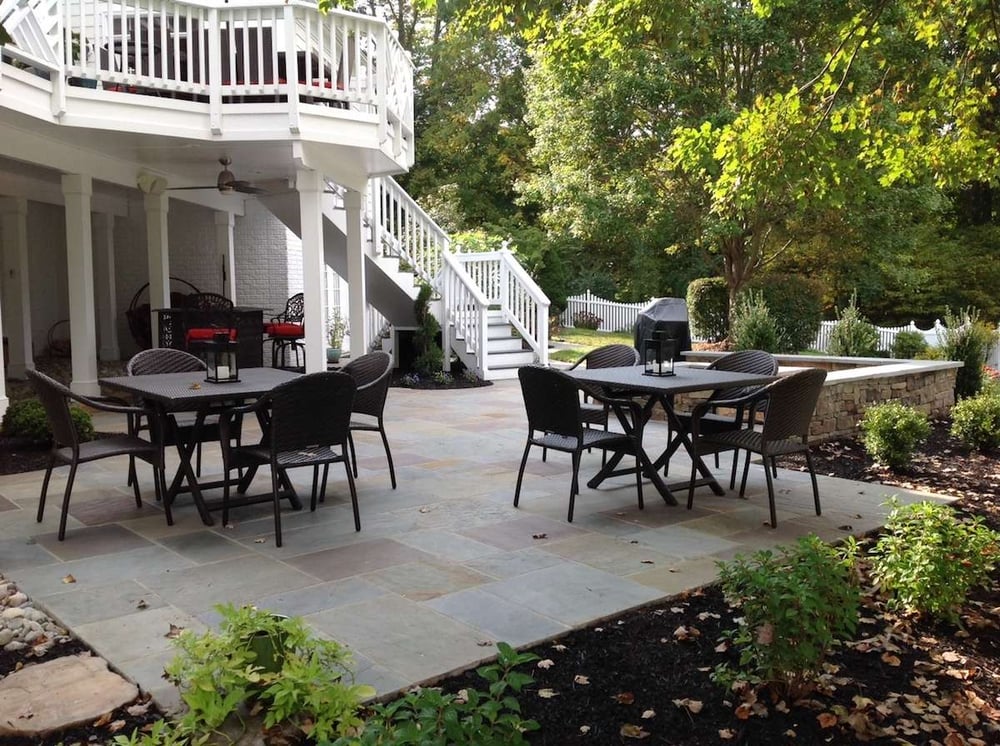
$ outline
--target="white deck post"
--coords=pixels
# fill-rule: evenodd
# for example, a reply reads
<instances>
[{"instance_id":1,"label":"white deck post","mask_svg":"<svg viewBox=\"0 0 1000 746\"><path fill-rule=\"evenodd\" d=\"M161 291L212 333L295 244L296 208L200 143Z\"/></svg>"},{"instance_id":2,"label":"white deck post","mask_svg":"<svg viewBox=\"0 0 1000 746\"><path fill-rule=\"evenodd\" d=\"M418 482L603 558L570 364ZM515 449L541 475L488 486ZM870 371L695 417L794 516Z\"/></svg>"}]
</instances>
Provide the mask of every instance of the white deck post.
<instances>
[{"instance_id":1,"label":"white deck post","mask_svg":"<svg viewBox=\"0 0 1000 746\"><path fill-rule=\"evenodd\" d=\"M215 237L217 249L221 257L223 274L222 293L236 304L235 259L234 216L231 212L216 211L215 216Z\"/></svg>"},{"instance_id":2,"label":"white deck post","mask_svg":"<svg viewBox=\"0 0 1000 746\"><path fill-rule=\"evenodd\" d=\"M114 215L109 213L97 213L94 217L94 233L98 244L94 256L96 304L97 310L97 320L100 341L99 356L101 361L118 360L120 356L116 321L118 316L115 277Z\"/></svg>"},{"instance_id":3,"label":"white deck post","mask_svg":"<svg viewBox=\"0 0 1000 746\"><path fill-rule=\"evenodd\" d=\"M12 378L24 378L26 369L34 369L32 343L29 272L28 267L27 198L0 198L0 242L2 246L4 274L2 284L4 331L8 339L9 365L5 374Z\"/></svg>"},{"instance_id":4,"label":"white deck post","mask_svg":"<svg viewBox=\"0 0 1000 746\"><path fill-rule=\"evenodd\" d=\"M62 189L65 200L68 284L72 367L72 380L70 386L73 391L86 395L96 395L100 393L97 378L97 359L91 209L92 181L90 176L79 174L63 174L62 179Z\"/></svg>"},{"instance_id":5,"label":"white deck post","mask_svg":"<svg viewBox=\"0 0 1000 746\"><path fill-rule=\"evenodd\" d=\"M346 239L349 297L350 355L353 360L366 353L369 342L368 335L368 326L366 322L367 300L365 273L365 249L363 239L362 211L363 193L349 188L344 193L346 228Z\"/></svg>"},{"instance_id":6,"label":"white deck post","mask_svg":"<svg viewBox=\"0 0 1000 746\"><path fill-rule=\"evenodd\" d=\"M147 226L147 253L149 284L151 342L154 348L159 347L158 316L152 309L165 308L170 306L170 282L168 240L168 197L163 190L165 185L156 180L144 196L144 204Z\"/></svg>"},{"instance_id":7,"label":"white deck post","mask_svg":"<svg viewBox=\"0 0 1000 746\"><path fill-rule=\"evenodd\" d=\"M322 203L324 180L319 172L303 168L297 170L296 186L299 196L302 247L305 342L305 373L326 371L325 335L326 323L324 316L324 283L325 271L323 237L323 218Z\"/></svg>"}]
</instances>

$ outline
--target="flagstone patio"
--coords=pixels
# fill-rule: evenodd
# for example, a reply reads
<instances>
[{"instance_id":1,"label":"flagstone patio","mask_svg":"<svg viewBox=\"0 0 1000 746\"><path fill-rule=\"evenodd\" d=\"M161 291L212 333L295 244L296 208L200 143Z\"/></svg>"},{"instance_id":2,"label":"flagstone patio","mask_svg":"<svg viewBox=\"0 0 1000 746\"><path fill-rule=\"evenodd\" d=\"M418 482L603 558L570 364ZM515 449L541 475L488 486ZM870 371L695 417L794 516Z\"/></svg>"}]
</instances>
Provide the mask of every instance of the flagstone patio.
<instances>
[{"instance_id":1,"label":"flagstone patio","mask_svg":"<svg viewBox=\"0 0 1000 746\"><path fill-rule=\"evenodd\" d=\"M391 490L386 461L376 434L357 437L360 474L357 484L363 530L354 532L344 475L334 467L326 501L317 510L283 513L284 547L275 548L270 504L236 509L230 526L203 526L189 497L177 498L172 528L154 501L150 470L138 465L145 505L138 510L125 483L125 459L82 465L76 481L66 542L57 542L58 508L67 468L55 472L44 523L34 522L43 472L0 477L0 567L34 600L170 709L178 702L176 691L160 677L164 663L171 658L170 625L199 630L218 621L215 603L248 603L304 618L315 630L352 648L360 680L385 693L472 666L493 654L496 640L521 647L715 579L717 560L792 540L812 531L829 540L881 525L886 497L895 493L904 501L921 497L895 488L819 477L824 516L814 516L808 475L781 470L776 483L779 529L768 528L766 490L760 465L752 466L746 500L697 491L694 510L666 505L651 488L645 490L646 510L637 510L634 480L624 476L592 491L583 484L572 525L564 521L570 480L570 457L555 452L543 463L536 448L527 466L520 508L512 507L514 485L526 433L526 421L516 380L481 388L438 391L391 389L385 417L400 487ZM646 430L647 449L666 440L665 424L653 421ZM204 474L221 472L218 447L205 449ZM593 474L601 463L599 453L584 455L581 475ZM690 463L678 455L672 465L673 478L687 477ZM292 479L307 494L311 472L301 469ZM96 424L101 431L124 423L102 417ZM264 472L254 482L254 492L270 488ZM724 456L719 473L728 477L729 462Z\"/></svg>"}]
</instances>

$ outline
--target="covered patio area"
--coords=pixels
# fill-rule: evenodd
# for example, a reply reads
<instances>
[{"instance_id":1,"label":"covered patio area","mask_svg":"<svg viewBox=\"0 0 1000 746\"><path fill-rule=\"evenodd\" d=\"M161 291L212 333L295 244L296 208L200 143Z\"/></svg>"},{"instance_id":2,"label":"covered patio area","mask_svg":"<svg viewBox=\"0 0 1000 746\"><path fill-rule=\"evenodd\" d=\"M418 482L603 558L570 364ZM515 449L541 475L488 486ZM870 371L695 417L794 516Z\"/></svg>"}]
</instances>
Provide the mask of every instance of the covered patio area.
<instances>
[{"instance_id":1,"label":"covered patio area","mask_svg":"<svg viewBox=\"0 0 1000 746\"><path fill-rule=\"evenodd\" d=\"M138 468L145 505L137 510L125 480L127 461L113 459L84 466L77 475L66 542L56 541L58 510L50 506L42 525L34 522L42 472L0 477L0 567L23 591L168 708L179 702L174 689L159 676L173 653L168 634L172 625L198 630L218 621L213 604L248 603L304 618L315 630L352 648L358 679L385 693L466 668L494 654L497 640L520 647L714 580L717 560L789 541L812 531L830 540L880 526L890 494L908 502L918 494L819 476L824 515L815 517L808 475L780 470L777 483L778 529L770 529L763 471L752 466L746 500L699 490L694 509L667 505L648 489L645 510L637 510L634 481L626 477L606 482L599 490L581 489L572 525L564 521L570 481L570 459L553 452L544 463L534 451L526 470L520 509L510 504L527 427L517 381L504 381L488 387L440 391L391 388L385 415L399 486L392 491L385 456L376 434L358 436L360 531L355 533L344 473L334 467L326 501L315 513L287 511L283 515L284 547L275 548L270 504L237 509L229 526L204 527L190 499L182 496L174 505L175 526L169 527L154 500L150 470ZM644 437L650 452L668 438L664 423L651 422ZM210 475L222 472L218 448L206 448L204 470ZM581 475L596 473L601 456L584 454ZM670 473L681 479L691 466L678 455ZM308 493L310 470L300 470L296 484ZM64 486L64 468L53 476L54 495ZM98 431L124 422L96 420ZM724 456L718 473L728 475L729 461ZM270 481L261 474L254 485L263 489Z\"/></svg>"}]
</instances>

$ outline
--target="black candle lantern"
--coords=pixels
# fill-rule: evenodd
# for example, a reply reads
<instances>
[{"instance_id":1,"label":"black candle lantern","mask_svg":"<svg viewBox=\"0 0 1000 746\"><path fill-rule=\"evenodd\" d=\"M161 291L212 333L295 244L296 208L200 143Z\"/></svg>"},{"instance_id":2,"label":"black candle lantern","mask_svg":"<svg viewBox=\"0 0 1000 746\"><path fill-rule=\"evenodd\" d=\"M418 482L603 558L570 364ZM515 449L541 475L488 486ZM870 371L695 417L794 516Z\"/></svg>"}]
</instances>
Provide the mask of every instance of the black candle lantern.
<instances>
[{"instance_id":1,"label":"black candle lantern","mask_svg":"<svg viewBox=\"0 0 1000 746\"><path fill-rule=\"evenodd\" d=\"M642 355L645 375L670 376L674 375L674 354L676 346L676 340L666 338L661 335L656 335L652 338L644 340Z\"/></svg>"},{"instance_id":2,"label":"black candle lantern","mask_svg":"<svg viewBox=\"0 0 1000 746\"><path fill-rule=\"evenodd\" d=\"M216 383L237 382L239 377L237 354L237 343L231 339L228 330L216 333L211 341L205 343L204 350L204 356L207 368L206 382Z\"/></svg>"}]
</instances>

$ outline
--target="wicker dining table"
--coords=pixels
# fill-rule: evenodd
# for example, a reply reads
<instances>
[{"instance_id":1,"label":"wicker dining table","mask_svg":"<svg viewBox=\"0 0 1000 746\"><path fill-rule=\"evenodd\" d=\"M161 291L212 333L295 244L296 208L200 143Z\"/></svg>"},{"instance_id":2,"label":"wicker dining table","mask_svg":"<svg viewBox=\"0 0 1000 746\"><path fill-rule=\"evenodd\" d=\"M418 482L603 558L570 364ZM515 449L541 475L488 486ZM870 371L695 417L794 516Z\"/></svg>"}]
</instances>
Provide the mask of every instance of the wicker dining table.
<instances>
[{"instance_id":1,"label":"wicker dining table","mask_svg":"<svg viewBox=\"0 0 1000 746\"><path fill-rule=\"evenodd\" d=\"M688 482L667 484L658 471L667 465L670 455L683 446L697 467L700 478L695 485L708 485L715 494L722 495L724 491L716 478L693 449L687 430L675 413L673 402L676 394L763 385L775 380L777 376L732 372L677 364L672 375L647 375L642 366L582 369L567 371L575 380L602 387L608 396L610 404L625 432L637 431L644 473L668 505L677 505L672 489L688 488ZM656 459L651 459L642 443L643 429L658 402L664 410L674 437ZM616 469L624 454L619 453L611 456L599 472L587 484L594 489L609 477L635 473ZM641 416L634 422L620 400L644 398Z\"/></svg>"},{"instance_id":2,"label":"wicker dining table","mask_svg":"<svg viewBox=\"0 0 1000 746\"><path fill-rule=\"evenodd\" d=\"M111 391L129 396L144 402L153 409L160 425L151 429L154 437L164 438L168 431L170 415L180 412L196 412L196 421L187 440L177 439L176 446L180 461L177 471L163 499L171 501L180 493L189 491L205 526L214 524L210 511L222 506L207 503L202 492L207 489L222 486L224 482L200 482L191 461L199 439L199 432L207 415L221 412L223 417L225 407L256 399L272 390L276 386L300 376L296 372L264 367L240 368L238 381L218 383L206 382L204 371L99 378L100 385ZM302 505L292 489L288 497L296 509Z\"/></svg>"}]
</instances>

